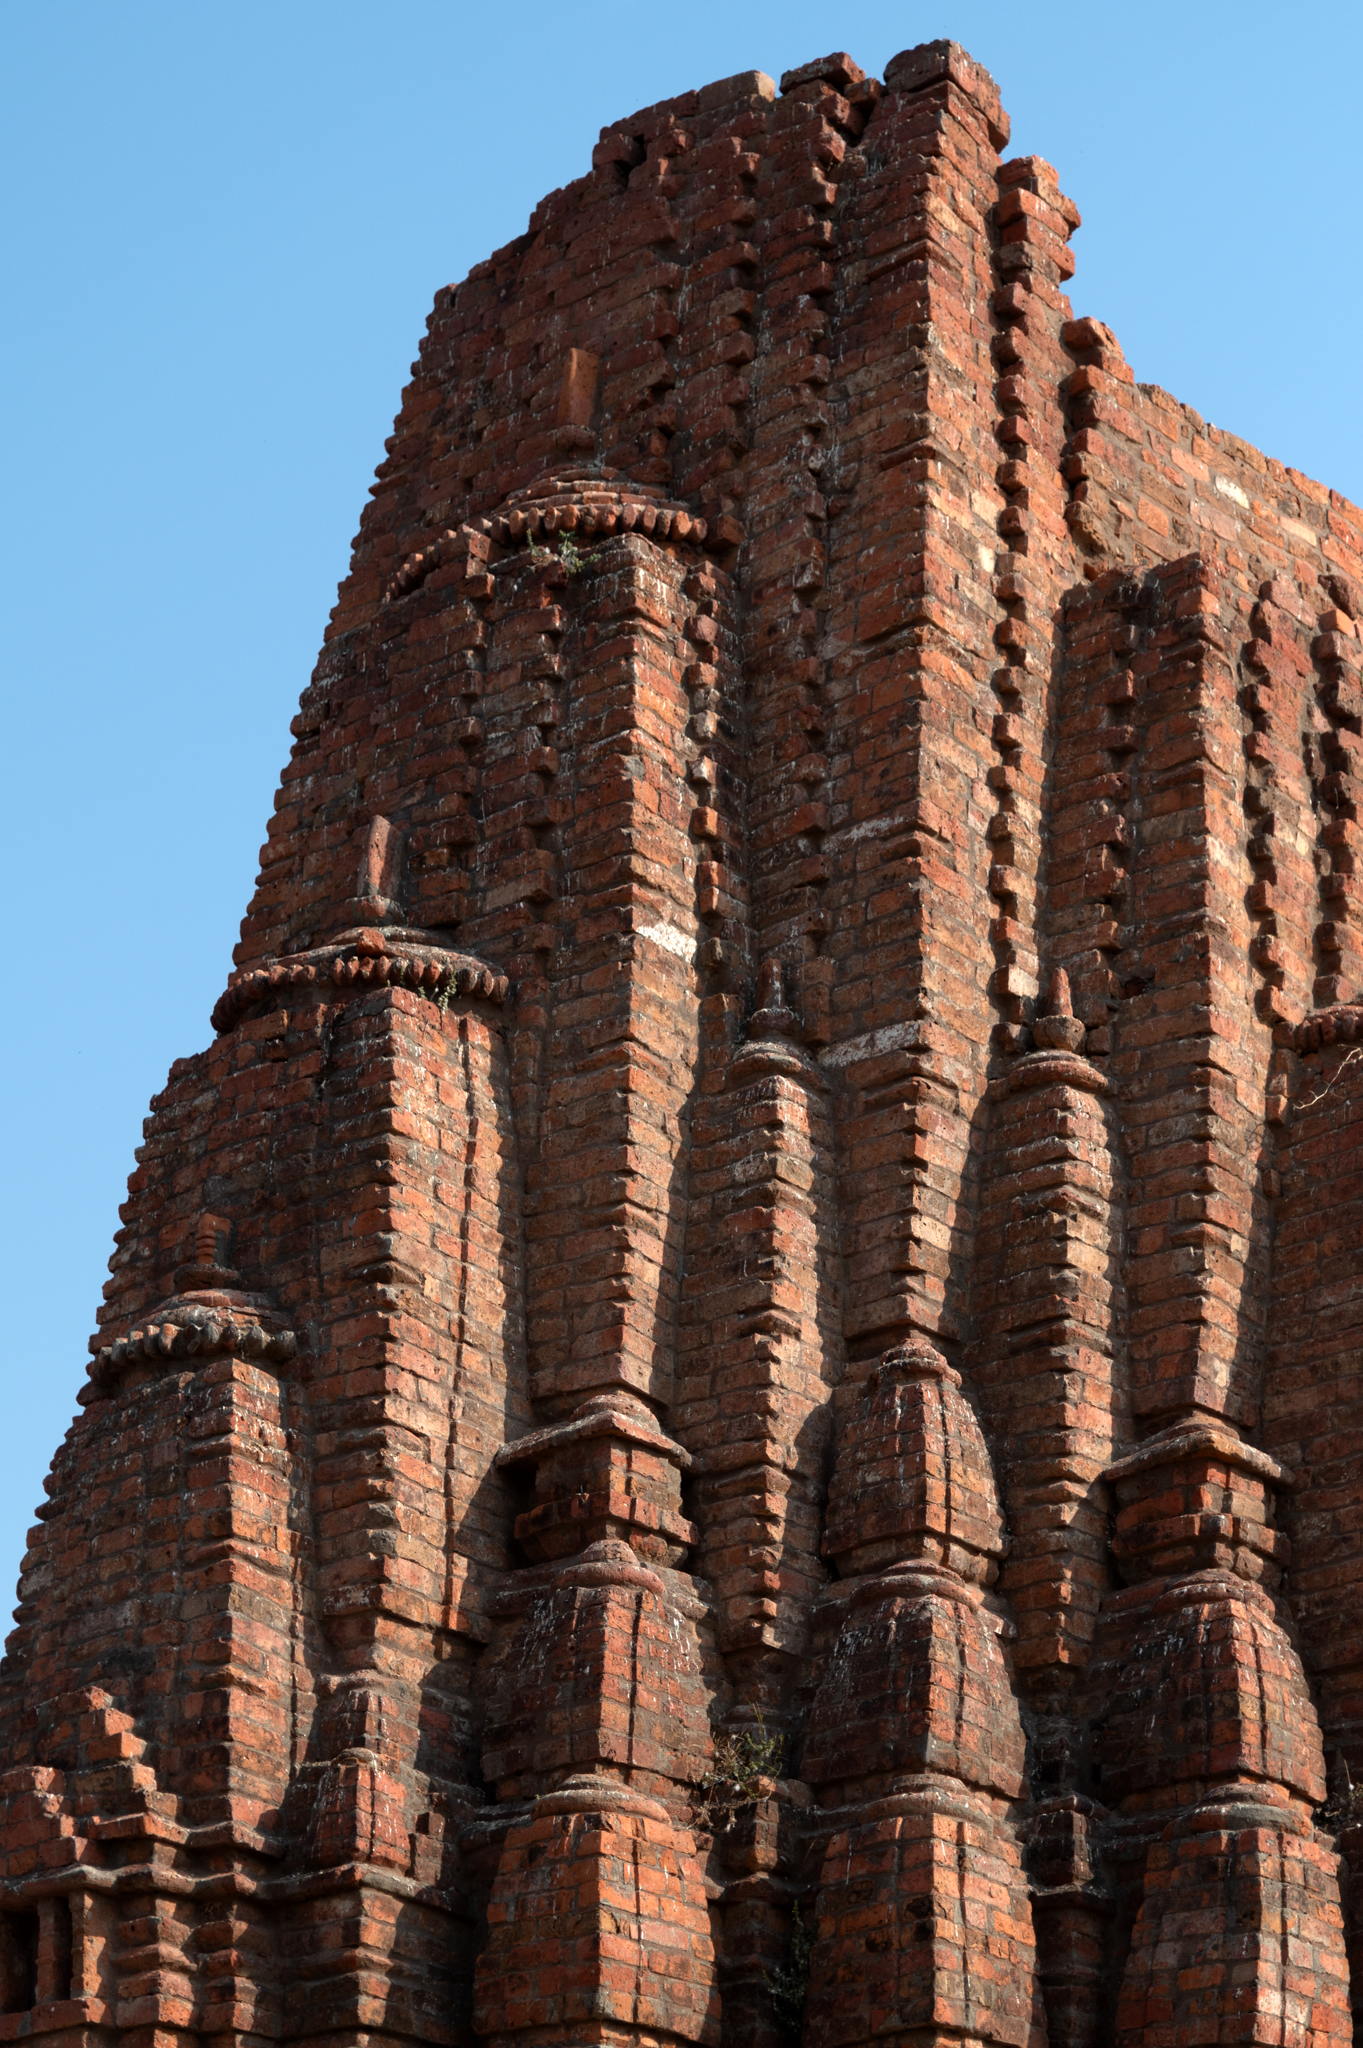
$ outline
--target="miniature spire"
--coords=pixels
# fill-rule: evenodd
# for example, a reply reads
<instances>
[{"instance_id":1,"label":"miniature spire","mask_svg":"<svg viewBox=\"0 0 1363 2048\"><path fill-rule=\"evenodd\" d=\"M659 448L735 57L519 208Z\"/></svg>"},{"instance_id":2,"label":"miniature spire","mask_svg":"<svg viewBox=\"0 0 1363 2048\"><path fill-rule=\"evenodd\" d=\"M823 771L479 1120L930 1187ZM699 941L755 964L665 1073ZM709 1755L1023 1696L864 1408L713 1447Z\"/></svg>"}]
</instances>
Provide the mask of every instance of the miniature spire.
<instances>
[{"instance_id":1,"label":"miniature spire","mask_svg":"<svg viewBox=\"0 0 1363 2048\"><path fill-rule=\"evenodd\" d=\"M1062 1049L1077 1053L1083 1049L1086 1035L1085 1025L1073 1015L1068 975L1063 968L1055 968L1051 975L1042 1007L1032 1026L1034 1040L1039 1047L1046 1049Z\"/></svg>"},{"instance_id":2,"label":"miniature spire","mask_svg":"<svg viewBox=\"0 0 1363 2048\"><path fill-rule=\"evenodd\" d=\"M761 965L758 976L757 1006L749 1020L748 1037L750 1041L775 1038L797 1038L800 1030L800 1017L785 1003L781 961L776 957L768 957Z\"/></svg>"}]
</instances>

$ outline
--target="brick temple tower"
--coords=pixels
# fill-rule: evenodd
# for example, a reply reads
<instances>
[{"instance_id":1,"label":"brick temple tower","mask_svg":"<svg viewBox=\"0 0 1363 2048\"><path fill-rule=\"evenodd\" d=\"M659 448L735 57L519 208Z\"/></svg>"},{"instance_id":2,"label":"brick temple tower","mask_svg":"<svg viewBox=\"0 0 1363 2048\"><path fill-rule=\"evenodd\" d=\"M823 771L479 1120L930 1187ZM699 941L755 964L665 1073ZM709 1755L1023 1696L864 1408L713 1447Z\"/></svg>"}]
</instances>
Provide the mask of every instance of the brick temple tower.
<instances>
[{"instance_id":1,"label":"brick temple tower","mask_svg":"<svg viewBox=\"0 0 1363 2048\"><path fill-rule=\"evenodd\" d=\"M1112 332L1066 299L1077 211L1041 158L1004 159L1008 125L991 78L954 44L930 43L868 79L847 56L727 79L622 120L516 241L438 297L294 738L211 1045L172 1068L133 1172L81 1410L46 1481L0 1687L0 2036L68 2048L360 2048L703 2048L1347 2042L1363 1966L1363 1105L1363 513L1133 380Z\"/></svg>"}]
</instances>

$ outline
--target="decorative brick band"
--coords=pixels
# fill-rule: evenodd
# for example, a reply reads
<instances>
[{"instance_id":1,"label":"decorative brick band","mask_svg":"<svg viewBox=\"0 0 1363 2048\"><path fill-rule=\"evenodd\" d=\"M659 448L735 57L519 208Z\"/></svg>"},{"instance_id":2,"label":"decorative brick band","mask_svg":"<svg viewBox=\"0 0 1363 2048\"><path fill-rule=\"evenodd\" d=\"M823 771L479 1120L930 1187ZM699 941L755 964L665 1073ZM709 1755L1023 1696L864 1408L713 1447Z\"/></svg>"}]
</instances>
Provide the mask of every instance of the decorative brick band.
<instances>
[{"instance_id":1,"label":"decorative brick band","mask_svg":"<svg viewBox=\"0 0 1363 2048\"><path fill-rule=\"evenodd\" d=\"M650 487L625 485L616 491L591 483L553 481L543 497L535 486L523 502L509 501L507 510L486 522L491 538L503 545L527 544L541 536L546 540L567 534L589 541L606 539L618 534L637 533L658 541L671 540L703 547L708 537L708 521L665 499Z\"/></svg>"},{"instance_id":2,"label":"decorative brick band","mask_svg":"<svg viewBox=\"0 0 1363 2048\"><path fill-rule=\"evenodd\" d=\"M642 1816L670 1826L669 1812L659 1801L648 1798L617 1780L598 1773L580 1773L569 1776L558 1791L540 1796L534 1807L535 1815L591 1813L628 1813Z\"/></svg>"},{"instance_id":3,"label":"decorative brick band","mask_svg":"<svg viewBox=\"0 0 1363 2048\"><path fill-rule=\"evenodd\" d=\"M489 543L519 547L568 535L592 544L632 532L657 541L674 541L723 551L733 544L721 520L712 535L709 521L662 497L659 489L604 473L546 477L509 499L505 510L463 527L442 529L426 546L406 557L385 588L382 602L389 604L413 592L436 570L469 556L469 575L480 569Z\"/></svg>"},{"instance_id":4,"label":"decorative brick band","mask_svg":"<svg viewBox=\"0 0 1363 2048\"><path fill-rule=\"evenodd\" d=\"M1349 1044L1363 1040L1363 1005L1350 1004L1332 1007L1309 1015L1296 1026L1291 1039L1298 1053L1307 1054L1335 1044Z\"/></svg>"},{"instance_id":5,"label":"decorative brick band","mask_svg":"<svg viewBox=\"0 0 1363 2048\"><path fill-rule=\"evenodd\" d=\"M1111 1483L1189 1459L1211 1458L1263 1480L1275 1489L1293 1486L1293 1476L1282 1464L1254 1446L1244 1443L1234 1431L1219 1425L1199 1423L1181 1423L1149 1440L1107 1467L1102 1478Z\"/></svg>"},{"instance_id":6,"label":"decorative brick band","mask_svg":"<svg viewBox=\"0 0 1363 2048\"><path fill-rule=\"evenodd\" d=\"M1025 1055L1010 1068L1003 1080L1002 1092L1019 1093L1033 1088L1066 1086L1097 1095L1109 1094L1111 1085L1107 1076L1089 1061L1074 1053L1048 1050Z\"/></svg>"},{"instance_id":7,"label":"decorative brick band","mask_svg":"<svg viewBox=\"0 0 1363 2048\"><path fill-rule=\"evenodd\" d=\"M618 1437L640 1445L685 1471L696 1463L691 1454L659 1430L649 1428L622 1404L609 1404L603 1399L599 1410L593 1402L584 1405L592 1409L559 1426L539 1430L509 1442L496 1455L494 1463L500 1468L534 1463L551 1452L593 1438Z\"/></svg>"},{"instance_id":8,"label":"decorative brick band","mask_svg":"<svg viewBox=\"0 0 1363 2048\"><path fill-rule=\"evenodd\" d=\"M328 984L340 991L388 986L408 988L441 1002L458 996L504 1004L510 981L473 957L426 944L423 932L365 930L344 935L340 941L235 974L212 1011L211 1022L218 1033L230 1030L248 1010L260 1005L275 1007L297 991L314 987L321 999L330 995Z\"/></svg>"},{"instance_id":9,"label":"decorative brick band","mask_svg":"<svg viewBox=\"0 0 1363 2048\"><path fill-rule=\"evenodd\" d=\"M163 1317L154 1317L144 1326L100 1349L90 1367L90 1378L98 1390L135 1365L191 1361L203 1363L214 1357L233 1355L251 1361L286 1364L298 1353L298 1338L290 1329L267 1327L249 1307L211 1307L194 1304L168 1307ZM88 1388L78 1398L96 1398Z\"/></svg>"}]
</instances>

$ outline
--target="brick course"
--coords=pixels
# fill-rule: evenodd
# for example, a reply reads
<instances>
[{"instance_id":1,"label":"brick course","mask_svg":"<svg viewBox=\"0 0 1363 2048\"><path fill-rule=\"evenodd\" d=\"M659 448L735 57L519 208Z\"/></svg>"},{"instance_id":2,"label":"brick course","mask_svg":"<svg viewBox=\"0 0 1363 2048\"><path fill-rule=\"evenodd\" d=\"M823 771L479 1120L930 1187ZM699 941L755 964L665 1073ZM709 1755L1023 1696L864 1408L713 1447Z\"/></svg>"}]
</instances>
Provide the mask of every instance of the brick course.
<instances>
[{"instance_id":1,"label":"brick course","mask_svg":"<svg viewBox=\"0 0 1363 2048\"><path fill-rule=\"evenodd\" d=\"M1077 210L1041 157L1003 161L1009 127L991 78L953 43L927 43L869 79L846 54L724 80L618 121L518 239L439 295L310 685L208 1050L177 1062L149 1117L117 1238L80 1415L53 1462L0 1678L0 2038L155 2048L293 2040L544 2048L993 2043L1345 2042L1363 1978L1363 1310L1363 910L1359 902L1363 512L1134 381L1111 330L1069 304Z\"/></svg>"}]
</instances>

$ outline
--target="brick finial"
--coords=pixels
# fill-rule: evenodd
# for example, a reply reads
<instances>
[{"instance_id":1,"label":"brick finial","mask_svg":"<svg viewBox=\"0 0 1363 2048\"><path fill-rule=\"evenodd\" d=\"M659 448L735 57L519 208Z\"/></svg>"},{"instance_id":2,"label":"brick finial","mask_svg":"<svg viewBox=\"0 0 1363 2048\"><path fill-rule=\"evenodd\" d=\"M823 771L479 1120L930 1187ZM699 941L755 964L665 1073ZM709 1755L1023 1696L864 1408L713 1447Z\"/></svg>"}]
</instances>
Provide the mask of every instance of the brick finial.
<instances>
[{"instance_id":1,"label":"brick finial","mask_svg":"<svg viewBox=\"0 0 1363 2048\"><path fill-rule=\"evenodd\" d=\"M1085 1026L1072 1012L1069 979L1065 969L1057 967L1052 971L1041 1010L1033 1022L1032 1031L1036 1044L1043 1048L1061 1048L1076 1053L1083 1049L1086 1036Z\"/></svg>"},{"instance_id":2,"label":"brick finial","mask_svg":"<svg viewBox=\"0 0 1363 2048\"><path fill-rule=\"evenodd\" d=\"M235 1229L230 1218L205 1210L197 1217L187 1244L188 1260L175 1274L175 1286L179 1289L231 1287L239 1278L239 1273L228 1264Z\"/></svg>"}]
</instances>

